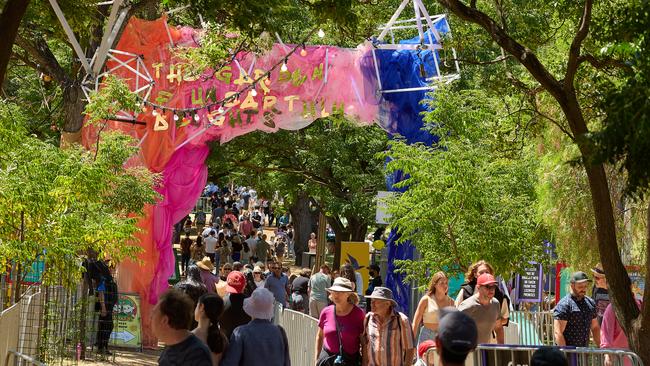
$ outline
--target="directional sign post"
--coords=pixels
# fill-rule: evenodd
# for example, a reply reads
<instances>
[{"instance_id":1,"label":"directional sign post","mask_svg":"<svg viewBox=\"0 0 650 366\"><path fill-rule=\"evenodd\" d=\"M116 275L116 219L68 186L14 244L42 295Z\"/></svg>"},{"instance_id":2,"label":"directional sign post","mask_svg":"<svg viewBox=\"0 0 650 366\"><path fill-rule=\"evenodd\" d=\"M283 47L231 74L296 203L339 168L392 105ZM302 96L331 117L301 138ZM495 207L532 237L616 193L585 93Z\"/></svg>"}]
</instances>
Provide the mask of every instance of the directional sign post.
<instances>
[{"instance_id":1,"label":"directional sign post","mask_svg":"<svg viewBox=\"0 0 650 366\"><path fill-rule=\"evenodd\" d=\"M138 294L132 293L119 293L118 303L114 307L115 326L111 335L111 345L122 347L137 348L142 349L141 316L140 299Z\"/></svg>"}]
</instances>

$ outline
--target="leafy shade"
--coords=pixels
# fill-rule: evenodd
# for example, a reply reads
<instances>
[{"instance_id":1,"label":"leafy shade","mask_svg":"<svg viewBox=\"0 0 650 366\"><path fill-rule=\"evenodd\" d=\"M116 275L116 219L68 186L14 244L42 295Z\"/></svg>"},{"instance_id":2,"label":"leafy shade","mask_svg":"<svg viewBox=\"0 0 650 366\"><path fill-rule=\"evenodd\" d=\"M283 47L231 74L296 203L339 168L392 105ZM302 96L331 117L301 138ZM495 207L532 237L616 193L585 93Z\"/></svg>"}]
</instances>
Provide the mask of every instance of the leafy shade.
<instances>
[{"instance_id":1,"label":"leafy shade","mask_svg":"<svg viewBox=\"0 0 650 366\"><path fill-rule=\"evenodd\" d=\"M535 162L524 152L517 158L508 158L497 152L494 142L483 137L494 132L494 124L499 120L497 102L484 100L486 96L451 93L443 88L436 91L435 111L427 113L426 120L433 124L432 131L442 137L438 146L408 145L401 141L393 142L386 156L391 159L387 165L388 172L402 171L406 178L395 186L409 189L388 200L388 211L391 215L391 226L398 230L402 241L411 240L421 254L421 260L401 262L403 269L414 278L423 279L428 268L434 271L439 269L464 271L470 263L480 259L487 260L495 266L498 273L508 273L521 267L531 260L539 260L541 241L536 237L540 230L534 219L535 195ZM449 118L454 119L454 124L440 124Z\"/></svg>"},{"instance_id":2,"label":"leafy shade","mask_svg":"<svg viewBox=\"0 0 650 366\"><path fill-rule=\"evenodd\" d=\"M629 60L630 72L622 79L615 79L607 85L605 97L600 106L607 112L604 120L604 128L595 134L595 139L598 145L601 160L611 162L621 161L621 166L627 175L626 194L643 199L650 187L650 160L647 155L650 150L650 19L648 12L650 1L644 1L630 1L629 6L617 11L622 22L617 22L611 28L615 41L602 49L602 53L622 59Z\"/></svg>"},{"instance_id":3,"label":"leafy shade","mask_svg":"<svg viewBox=\"0 0 650 366\"><path fill-rule=\"evenodd\" d=\"M10 129L12 121L5 112L11 105L0 106L0 218L0 271L4 273L13 263L27 269L39 257L44 259L46 268L43 279L45 283L68 284L77 283L81 269L79 257L86 251L91 248L117 262L126 257L134 258L139 249L134 243L134 234L138 232L137 222L145 205L154 203L158 195L153 188L158 177L141 168L124 168L125 161L136 151L133 142L125 135L104 133L102 144L97 154L79 149L61 149L30 136L19 129Z\"/></svg>"}]
</instances>

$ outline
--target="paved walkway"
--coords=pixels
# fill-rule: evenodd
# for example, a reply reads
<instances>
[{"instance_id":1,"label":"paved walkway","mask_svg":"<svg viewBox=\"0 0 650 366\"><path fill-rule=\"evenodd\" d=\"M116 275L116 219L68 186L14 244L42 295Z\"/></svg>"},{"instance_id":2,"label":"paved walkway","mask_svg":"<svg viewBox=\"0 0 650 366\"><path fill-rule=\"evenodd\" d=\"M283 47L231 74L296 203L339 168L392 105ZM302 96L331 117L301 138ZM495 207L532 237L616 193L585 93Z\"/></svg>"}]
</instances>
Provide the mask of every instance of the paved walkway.
<instances>
[{"instance_id":1,"label":"paved walkway","mask_svg":"<svg viewBox=\"0 0 650 366\"><path fill-rule=\"evenodd\" d=\"M126 365L141 366L158 365L158 358L162 350L144 350L143 352L122 350L113 350L114 355L106 357L105 359L89 360L82 361L78 364L86 366L103 365Z\"/></svg>"}]
</instances>

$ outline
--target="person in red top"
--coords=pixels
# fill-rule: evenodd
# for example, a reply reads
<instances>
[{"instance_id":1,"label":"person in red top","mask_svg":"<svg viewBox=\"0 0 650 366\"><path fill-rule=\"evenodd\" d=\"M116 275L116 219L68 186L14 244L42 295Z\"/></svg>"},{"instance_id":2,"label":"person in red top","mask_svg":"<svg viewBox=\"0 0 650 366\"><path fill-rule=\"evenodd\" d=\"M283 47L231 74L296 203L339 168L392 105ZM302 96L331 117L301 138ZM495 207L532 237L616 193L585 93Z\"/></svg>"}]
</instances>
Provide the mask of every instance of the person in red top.
<instances>
[{"instance_id":1,"label":"person in red top","mask_svg":"<svg viewBox=\"0 0 650 366\"><path fill-rule=\"evenodd\" d=\"M231 210L230 208L226 210L226 213L223 218L223 222L226 223L230 218L230 220L234 226L238 226L238 220L236 216L233 213L232 208ZM231 228L234 229L234 228L235 227Z\"/></svg>"},{"instance_id":2,"label":"person in red top","mask_svg":"<svg viewBox=\"0 0 650 366\"><path fill-rule=\"evenodd\" d=\"M248 214L245 214L243 220L239 225L239 231L244 237L248 237L251 232L253 232L253 226L252 222L251 222Z\"/></svg>"}]
</instances>

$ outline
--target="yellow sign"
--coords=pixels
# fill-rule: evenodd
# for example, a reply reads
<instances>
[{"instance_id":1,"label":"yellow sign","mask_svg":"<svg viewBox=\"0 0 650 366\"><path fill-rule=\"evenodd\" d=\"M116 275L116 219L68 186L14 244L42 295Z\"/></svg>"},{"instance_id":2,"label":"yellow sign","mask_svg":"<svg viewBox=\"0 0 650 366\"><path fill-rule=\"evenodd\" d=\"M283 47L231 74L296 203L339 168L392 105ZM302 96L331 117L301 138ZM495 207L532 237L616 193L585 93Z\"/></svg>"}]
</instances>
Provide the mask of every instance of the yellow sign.
<instances>
[{"instance_id":1,"label":"yellow sign","mask_svg":"<svg viewBox=\"0 0 650 366\"><path fill-rule=\"evenodd\" d=\"M111 334L111 345L123 347L142 348L141 315L140 299L138 294L134 293L120 293L117 304L115 305L114 312L115 325Z\"/></svg>"},{"instance_id":2,"label":"yellow sign","mask_svg":"<svg viewBox=\"0 0 650 366\"><path fill-rule=\"evenodd\" d=\"M382 240L375 240L372 244L373 248L376 250L382 250L385 246L385 242Z\"/></svg>"},{"instance_id":3,"label":"yellow sign","mask_svg":"<svg viewBox=\"0 0 650 366\"><path fill-rule=\"evenodd\" d=\"M364 242L341 242L341 265L346 264L351 264L357 272L361 274L363 280L361 284L356 284L362 286L362 294L365 294L369 279L368 268L370 260L368 243Z\"/></svg>"}]
</instances>

